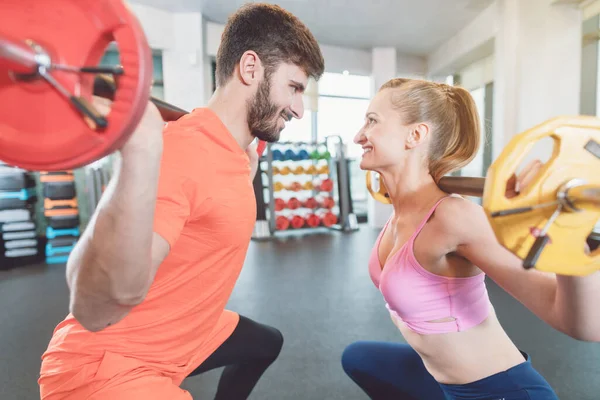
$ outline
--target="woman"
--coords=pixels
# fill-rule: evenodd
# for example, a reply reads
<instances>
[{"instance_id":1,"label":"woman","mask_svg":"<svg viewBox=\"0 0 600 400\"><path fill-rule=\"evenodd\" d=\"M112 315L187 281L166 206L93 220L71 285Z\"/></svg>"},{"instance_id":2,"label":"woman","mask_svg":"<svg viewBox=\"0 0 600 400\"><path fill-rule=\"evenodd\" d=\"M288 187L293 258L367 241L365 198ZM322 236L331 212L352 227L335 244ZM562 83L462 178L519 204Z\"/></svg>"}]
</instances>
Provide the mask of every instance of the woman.
<instances>
[{"instance_id":1,"label":"woman","mask_svg":"<svg viewBox=\"0 0 600 400\"><path fill-rule=\"evenodd\" d=\"M465 89L421 80L393 79L382 87L369 106L366 123L354 140L365 149L360 168L380 172L393 204L394 213L380 234L369 261L369 272L375 286L381 291L392 319L409 344L366 342L353 343L345 351L341 360L346 373L372 398L424 400L449 399L523 400L558 399L551 387L532 366L527 354L520 352L503 330L490 303L484 280L485 274L551 326L579 340L600 341L600 320L592 308L598 301L600 282L598 273L584 278L569 277L523 269L521 260L498 243L481 207L470 201L444 192L436 185L441 177L466 165L474 158L480 143L480 124L474 100ZM540 166L535 164L525 173L530 177ZM522 184L531 178L523 177Z\"/></svg>"}]
</instances>

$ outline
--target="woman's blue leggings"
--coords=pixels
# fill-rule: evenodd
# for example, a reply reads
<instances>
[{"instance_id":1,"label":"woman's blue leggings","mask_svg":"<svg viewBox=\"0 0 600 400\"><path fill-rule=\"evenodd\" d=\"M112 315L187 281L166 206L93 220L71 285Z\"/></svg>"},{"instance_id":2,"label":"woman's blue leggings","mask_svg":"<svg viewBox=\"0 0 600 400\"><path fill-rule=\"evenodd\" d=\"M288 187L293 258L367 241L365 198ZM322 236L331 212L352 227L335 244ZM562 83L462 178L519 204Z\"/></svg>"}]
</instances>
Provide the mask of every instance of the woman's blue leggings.
<instances>
[{"instance_id":1,"label":"woman's blue leggings","mask_svg":"<svg viewBox=\"0 0 600 400\"><path fill-rule=\"evenodd\" d=\"M409 345L398 343L370 342L356 342L346 348L342 357L342 365L347 374L371 399L380 400L392 399L397 400L558 400L557 396L548 383L533 367L528 356L524 353L526 361L508 370L469 384L459 385L440 384L427 371L419 355Z\"/></svg>"}]
</instances>

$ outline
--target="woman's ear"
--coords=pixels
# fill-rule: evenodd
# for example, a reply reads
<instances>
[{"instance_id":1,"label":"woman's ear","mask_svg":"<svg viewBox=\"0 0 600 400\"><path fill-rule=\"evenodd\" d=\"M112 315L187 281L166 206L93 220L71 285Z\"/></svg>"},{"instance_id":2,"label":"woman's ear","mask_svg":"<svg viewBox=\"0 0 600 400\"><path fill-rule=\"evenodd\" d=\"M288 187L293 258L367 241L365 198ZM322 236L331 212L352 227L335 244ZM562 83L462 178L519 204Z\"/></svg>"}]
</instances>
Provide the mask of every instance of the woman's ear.
<instances>
[{"instance_id":1,"label":"woman's ear","mask_svg":"<svg viewBox=\"0 0 600 400\"><path fill-rule=\"evenodd\" d=\"M430 131L429 127L426 123L421 123L414 126L409 133L407 137L406 144L407 149L415 148L425 142L428 138Z\"/></svg>"}]
</instances>

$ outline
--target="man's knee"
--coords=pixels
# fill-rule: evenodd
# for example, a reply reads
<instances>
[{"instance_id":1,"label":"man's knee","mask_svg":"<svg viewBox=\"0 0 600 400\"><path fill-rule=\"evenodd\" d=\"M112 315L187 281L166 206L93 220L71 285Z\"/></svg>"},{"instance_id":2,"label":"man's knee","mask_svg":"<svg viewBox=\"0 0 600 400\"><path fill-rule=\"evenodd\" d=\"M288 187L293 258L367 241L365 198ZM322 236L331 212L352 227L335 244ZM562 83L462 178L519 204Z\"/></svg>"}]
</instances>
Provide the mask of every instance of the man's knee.
<instances>
[{"instance_id":1,"label":"man's knee","mask_svg":"<svg viewBox=\"0 0 600 400\"><path fill-rule=\"evenodd\" d=\"M268 360L273 361L278 357L282 349L284 342L284 338L282 333L277 329L273 327L269 327L268 332L268 338L266 338L265 345L263 349L263 354L264 358Z\"/></svg>"}]
</instances>

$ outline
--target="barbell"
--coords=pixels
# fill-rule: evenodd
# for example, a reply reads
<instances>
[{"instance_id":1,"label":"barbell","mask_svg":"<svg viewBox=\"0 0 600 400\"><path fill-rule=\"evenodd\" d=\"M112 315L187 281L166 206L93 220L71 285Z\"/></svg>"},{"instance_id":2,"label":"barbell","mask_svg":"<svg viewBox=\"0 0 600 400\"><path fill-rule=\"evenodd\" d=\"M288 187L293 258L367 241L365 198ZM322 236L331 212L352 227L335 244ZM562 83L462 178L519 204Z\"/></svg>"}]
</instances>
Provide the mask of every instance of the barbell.
<instances>
[{"instance_id":1,"label":"barbell","mask_svg":"<svg viewBox=\"0 0 600 400\"><path fill-rule=\"evenodd\" d=\"M589 252L586 246L586 240L600 220L600 127L600 119L588 116L554 118L514 136L489 168L485 177L443 177L437 184L443 191L482 198L482 206L499 242L506 248L523 260L523 267L567 275L584 276L600 269L600 248ZM513 196L506 195L509 182L515 179L518 168L536 143L545 138L551 138L554 143L553 153L534 178L523 190ZM384 184L380 179L378 188L371 172L367 173L367 189L375 200L388 204L392 203Z\"/></svg>"},{"instance_id":2,"label":"barbell","mask_svg":"<svg viewBox=\"0 0 600 400\"><path fill-rule=\"evenodd\" d=\"M187 112L150 96L152 81L152 54L140 23L121 0L65 0L58 2L30 0L3 0L0 4L0 13L3 21L0 27L0 131L0 160L28 170L49 171L68 170L84 166L117 150L127 141L142 117L149 99L155 104L166 121L174 121ZM117 47L121 65L97 66L109 45ZM113 102L109 113L104 116L95 109L92 100L93 95L110 98ZM264 150L266 143L260 142L259 155ZM109 74L101 78L97 74Z\"/></svg>"}]
</instances>

